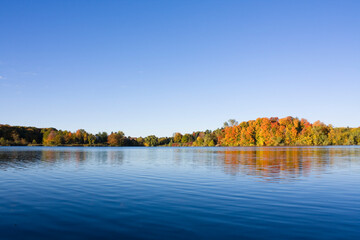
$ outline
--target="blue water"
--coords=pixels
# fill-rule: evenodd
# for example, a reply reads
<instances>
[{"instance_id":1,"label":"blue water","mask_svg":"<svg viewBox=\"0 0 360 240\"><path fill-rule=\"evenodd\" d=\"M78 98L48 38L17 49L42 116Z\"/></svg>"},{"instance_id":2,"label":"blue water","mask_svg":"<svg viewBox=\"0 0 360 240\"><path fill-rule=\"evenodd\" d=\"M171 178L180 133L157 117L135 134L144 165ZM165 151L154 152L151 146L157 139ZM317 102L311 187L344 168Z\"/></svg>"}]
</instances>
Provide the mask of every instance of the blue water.
<instances>
[{"instance_id":1,"label":"blue water","mask_svg":"<svg viewBox=\"0 0 360 240\"><path fill-rule=\"evenodd\" d=\"M88 148L58 147L0 147L0 239L360 239L360 147L331 147L231 148Z\"/></svg>"}]
</instances>

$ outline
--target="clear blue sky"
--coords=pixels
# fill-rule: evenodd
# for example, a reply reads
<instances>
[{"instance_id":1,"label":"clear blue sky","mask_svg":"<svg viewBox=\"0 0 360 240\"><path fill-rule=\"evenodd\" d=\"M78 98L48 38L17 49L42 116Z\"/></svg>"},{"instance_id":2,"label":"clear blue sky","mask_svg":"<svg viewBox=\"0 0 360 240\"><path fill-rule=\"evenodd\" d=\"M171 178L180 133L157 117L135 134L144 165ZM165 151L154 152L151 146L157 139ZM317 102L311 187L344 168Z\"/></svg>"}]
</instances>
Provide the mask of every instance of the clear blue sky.
<instances>
[{"instance_id":1,"label":"clear blue sky","mask_svg":"<svg viewBox=\"0 0 360 240\"><path fill-rule=\"evenodd\" d=\"M290 116L305 118L311 121L319 120L335 126L360 126L360 1L332 0L287 1L239 1L150 0L108 1L31 1L1 0L0 8L0 123L74 130L81 128L93 133L103 130L108 132L122 130L126 135L141 136L152 134L168 136L175 132L190 132L221 127L224 121L230 118L245 121L259 117Z\"/></svg>"}]
</instances>

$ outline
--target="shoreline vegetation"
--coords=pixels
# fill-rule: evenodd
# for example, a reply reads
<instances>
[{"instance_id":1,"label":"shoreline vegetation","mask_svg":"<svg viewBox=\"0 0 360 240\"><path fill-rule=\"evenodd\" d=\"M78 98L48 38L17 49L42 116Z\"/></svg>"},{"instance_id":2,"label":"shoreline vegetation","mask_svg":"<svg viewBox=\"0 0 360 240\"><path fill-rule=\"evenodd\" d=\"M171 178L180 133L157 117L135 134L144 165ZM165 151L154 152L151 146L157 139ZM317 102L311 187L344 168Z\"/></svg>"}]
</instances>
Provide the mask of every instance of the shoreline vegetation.
<instances>
[{"instance_id":1,"label":"shoreline vegetation","mask_svg":"<svg viewBox=\"0 0 360 240\"><path fill-rule=\"evenodd\" d=\"M0 124L0 146L148 146L146 147L157 146L184 147L197 146L201 147L206 146L212 147L215 146L316 146L339 145L360 145L360 127L356 128L342 127L334 127L318 121L311 123L306 120L292 117L288 117L280 119L276 117L269 118L260 118L239 123L236 120L232 119L224 123L223 127L217 129L213 131L209 130L183 134L179 133L174 133L172 137L159 137L152 135L145 137L133 137L127 136L121 131L108 133L102 132L95 134L88 133L84 129L80 129L74 132L52 128L43 128L16 126L4 125Z\"/></svg>"}]
</instances>

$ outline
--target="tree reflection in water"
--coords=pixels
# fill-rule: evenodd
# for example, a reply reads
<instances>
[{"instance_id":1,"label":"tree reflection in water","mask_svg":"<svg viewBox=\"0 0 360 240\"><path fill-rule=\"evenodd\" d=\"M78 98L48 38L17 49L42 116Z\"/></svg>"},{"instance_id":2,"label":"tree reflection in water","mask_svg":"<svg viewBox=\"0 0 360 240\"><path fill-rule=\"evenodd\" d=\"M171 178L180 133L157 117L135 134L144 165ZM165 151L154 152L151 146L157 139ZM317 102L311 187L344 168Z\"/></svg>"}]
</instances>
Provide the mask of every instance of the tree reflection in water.
<instances>
[{"instance_id":1,"label":"tree reflection in water","mask_svg":"<svg viewBox=\"0 0 360 240\"><path fill-rule=\"evenodd\" d=\"M268 180L285 179L293 179L301 177L306 177L312 174L320 174L325 172L330 168L353 162L359 162L360 148L344 147L277 147L255 147L253 148L229 148L223 151L218 151L219 158L222 158L224 165L224 171L229 174L234 175L241 173L242 174L257 176Z\"/></svg>"},{"instance_id":2,"label":"tree reflection in water","mask_svg":"<svg viewBox=\"0 0 360 240\"><path fill-rule=\"evenodd\" d=\"M72 164L76 167L88 164L95 166L101 171L101 165L123 165L126 158L126 164L139 164L143 166L154 167L165 164L171 172L171 167L202 167L219 169L230 175L243 175L255 176L267 180L296 179L325 173L333 168L348 167L349 164L360 164L360 147L340 146L338 147L247 147L177 148L166 147L152 148L122 148L92 147L88 148L84 147L33 147L5 147L0 149L0 169L15 168L24 169L39 166L59 166L65 164Z\"/></svg>"}]
</instances>

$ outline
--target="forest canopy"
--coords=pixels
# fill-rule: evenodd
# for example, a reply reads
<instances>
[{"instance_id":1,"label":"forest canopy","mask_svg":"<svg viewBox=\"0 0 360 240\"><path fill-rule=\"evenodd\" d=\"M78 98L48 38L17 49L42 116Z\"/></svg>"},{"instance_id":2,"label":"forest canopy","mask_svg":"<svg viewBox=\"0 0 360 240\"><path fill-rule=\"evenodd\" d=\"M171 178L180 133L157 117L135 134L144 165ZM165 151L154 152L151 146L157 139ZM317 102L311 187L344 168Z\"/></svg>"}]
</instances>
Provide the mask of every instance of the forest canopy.
<instances>
[{"instance_id":1,"label":"forest canopy","mask_svg":"<svg viewBox=\"0 0 360 240\"><path fill-rule=\"evenodd\" d=\"M52 128L43 128L3 125L0 125L0 146L110 146L211 146L313 146L336 145L360 145L360 128L338 127L336 128L331 125L327 125L319 121L311 123L305 119L301 119L290 117L280 119L276 117L269 118L260 118L253 120L238 123L234 118L224 123L223 127L214 130L198 131L190 133L174 133L172 137L159 137L152 135L145 137L134 137L126 136L122 131L112 132L109 134L105 132L100 132L96 134L88 133L84 129L80 129L75 132L59 130Z\"/></svg>"}]
</instances>

